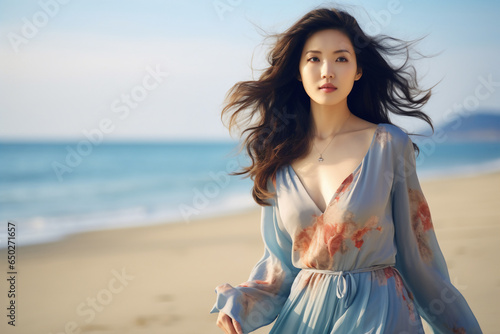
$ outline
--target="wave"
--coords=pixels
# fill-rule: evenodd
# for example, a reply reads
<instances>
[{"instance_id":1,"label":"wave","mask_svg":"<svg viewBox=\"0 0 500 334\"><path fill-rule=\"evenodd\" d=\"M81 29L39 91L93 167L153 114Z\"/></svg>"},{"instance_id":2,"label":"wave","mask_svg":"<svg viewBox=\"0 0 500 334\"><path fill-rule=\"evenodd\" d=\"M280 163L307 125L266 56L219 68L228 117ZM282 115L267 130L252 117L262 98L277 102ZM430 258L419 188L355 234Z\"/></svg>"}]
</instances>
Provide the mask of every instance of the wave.
<instances>
[{"instance_id":1,"label":"wave","mask_svg":"<svg viewBox=\"0 0 500 334\"><path fill-rule=\"evenodd\" d=\"M58 182L50 168L50 164L65 146L32 145L27 156L21 144L4 151L6 164L0 165L0 208L0 221L14 220L20 225L18 237L21 246L55 241L77 233L99 230L179 222L184 223L208 217L233 213L252 208L258 208L251 196L251 180L235 176L226 176L232 170L235 160L224 157L232 145L193 145L180 148L174 145L112 145L100 147L79 167L62 182ZM418 174L421 179L430 179L474 175L500 171L500 143L478 144L449 144L437 146L429 151L424 151L417 166ZM0 241L5 237L6 229L0 229ZM37 175L36 171L46 171ZM6 246L0 243L0 248Z\"/></svg>"},{"instance_id":2,"label":"wave","mask_svg":"<svg viewBox=\"0 0 500 334\"><path fill-rule=\"evenodd\" d=\"M37 216L21 220L9 220L19 226L16 241L17 246L24 246L58 241L74 234L93 231L173 223L188 223L195 220L203 219L208 217L241 212L241 211L257 207L249 193L245 192L227 194L213 200L208 199L207 205L202 206L191 203L183 204L190 214L183 214L181 204L174 209L158 208L153 209L142 206L131 207L126 209L103 211L93 213L76 215L52 216L45 217ZM0 240L7 238L6 231L0 231ZM0 244L0 248L6 248L5 244Z\"/></svg>"}]
</instances>

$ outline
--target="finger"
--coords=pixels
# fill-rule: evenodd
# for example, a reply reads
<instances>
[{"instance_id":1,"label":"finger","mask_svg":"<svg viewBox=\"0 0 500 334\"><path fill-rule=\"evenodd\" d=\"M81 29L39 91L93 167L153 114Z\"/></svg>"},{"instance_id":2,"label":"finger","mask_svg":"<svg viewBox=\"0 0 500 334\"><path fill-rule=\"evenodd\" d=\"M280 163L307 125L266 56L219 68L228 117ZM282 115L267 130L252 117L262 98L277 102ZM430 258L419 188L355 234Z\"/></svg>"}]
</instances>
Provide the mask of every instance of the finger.
<instances>
[{"instance_id":1,"label":"finger","mask_svg":"<svg viewBox=\"0 0 500 334\"><path fill-rule=\"evenodd\" d=\"M237 334L243 334L243 331L241 326L239 322L234 319L232 319L232 323L234 328L235 328Z\"/></svg>"},{"instance_id":2,"label":"finger","mask_svg":"<svg viewBox=\"0 0 500 334\"><path fill-rule=\"evenodd\" d=\"M220 312L217 321L217 326L223 330L227 334L238 334L235 329L232 322L232 318L225 314Z\"/></svg>"}]
</instances>

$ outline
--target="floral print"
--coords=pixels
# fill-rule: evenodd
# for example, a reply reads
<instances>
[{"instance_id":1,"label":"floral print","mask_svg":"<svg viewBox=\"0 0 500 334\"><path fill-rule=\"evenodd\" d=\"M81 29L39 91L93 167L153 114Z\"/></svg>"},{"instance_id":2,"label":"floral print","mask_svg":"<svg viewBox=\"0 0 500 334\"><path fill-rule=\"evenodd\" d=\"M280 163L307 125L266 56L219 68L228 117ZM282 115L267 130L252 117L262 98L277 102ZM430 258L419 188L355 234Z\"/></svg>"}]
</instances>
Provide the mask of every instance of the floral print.
<instances>
[{"instance_id":1,"label":"floral print","mask_svg":"<svg viewBox=\"0 0 500 334\"><path fill-rule=\"evenodd\" d=\"M243 310L243 316L248 316L250 313L254 308L258 301L258 296L243 291L242 294L242 299L241 297L242 303L241 303Z\"/></svg>"},{"instance_id":2,"label":"floral print","mask_svg":"<svg viewBox=\"0 0 500 334\"><path fill-rule=\"evenodd\" d=\"M430 262L433 256L430 244L430 237L427 232L433 228L433 226L428 205L421 191L417 189L412 189L408 188L408 193L410 204L410 214L411 226L416 239L419 252L422 258L426 262Z\"/></svg>"},{"instance_id":3,"label":"floral print","mask_svg":"<svg viewBox=\"0 0 500 334\"><path fill-rule=\"evenodd\" d=\"M352 212L348 212L343 221L337 221L325 222L325 215L313 216L314 222L312 225L304 229L295 237L294 250L299 252L304 266L311 268L324 269L331 268L334 264L334 255L338 252L344 254L353 246L357 248L361 248L364 242L363 237L370 231L374 230L381 231L381 227L377 225L378 221L378 217L374 216L370 217L364 224L360 225L354 221Z\"/></svg>"},{"instance_id":4,"label":"floral print","mask_svg":"<svg viewBox=\"0 0 500 334\"><path fill-rule=\"evenodd\" d=\"M260 290L268 292L268 293L277 294L280 289L285 277L284 271L280 268L279 264L268 262L264 274L264 279L259 279L245 282L238 285L238 286L243 287L259 288Z\"/></svg>"},{"instance_id":5,"label":"floral print","mask_svg":"<svg viewBox=\"0 0 500 334\"><path fill-rule=\"evenodd\" d=\"M375 137L380 146L383 147L389 142L392 140L392 136L387 130L382 127L378 127L375 133Z\"/></svg>"},{"instance_id":6,"label":"floral print","mask_svg":"<svg viewBox=\"0 0 500 334\"><path fill-rule=\"evenodd\" d=\"M332 203L329 204L332 205L337 202L339 201L341 195L345 193L349 188L350 184L351 185L354 178L354 174L352 172L342 183L339 187L339 188L336 192L332 202Z\"/></svg>"},{"instance_id":7,"label":"floral print","mask_svg":"<svg viewBox=\"0 0 500 334\"><path fill-rule=\"evenodd\" d=\"M477 320L458 290L450 282L447 267L438 245L428 205L421 190L415 169L415 157L412 142L402 130L392 124L379 124L374 132L370 148L357 169L347 177L338 188L324 212L319 211L290 165L282 166L268 185L270 193L275 193L270 206L262 207L262 232L265 248L265 253L252 270L248 280L235 287L225 283L216 288L217 298L211 312L223 312L241 324L244 333L249 333L274 321L270 334L391 333L423 333L420 315L439 333L482 333ZM439 317L434 312L440 297L438 291L448 291L459 298L439 306ZM387 182L385 175L402 176L399 182Z\"/></svg>"},{"instance_id":8,"label":"floral print","mask_svg":"<svg viewBox=\"0 0 500 334\"><path fill-rule=\"evenodd\" d=\"M396 292L399 297L405 302L408 309L410 320L414 322L416 319L416 315L413 301L413 297L412 293L407 291L405 287L402 279L397 271L393 267L389 267L379 270L373 271L373 275L374 279L378 282L379 286L386 286L391 278L393 278Z\"/></svg>"}]
</instances>

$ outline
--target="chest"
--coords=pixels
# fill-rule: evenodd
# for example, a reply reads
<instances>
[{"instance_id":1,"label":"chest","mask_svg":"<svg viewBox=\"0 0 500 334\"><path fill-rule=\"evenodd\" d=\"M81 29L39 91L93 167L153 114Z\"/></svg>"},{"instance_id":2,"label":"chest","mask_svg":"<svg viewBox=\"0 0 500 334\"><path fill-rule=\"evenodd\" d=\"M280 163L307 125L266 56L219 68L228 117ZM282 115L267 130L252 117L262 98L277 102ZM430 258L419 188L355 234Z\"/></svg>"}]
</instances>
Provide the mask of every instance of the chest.
<instances>
[{"instance_id":1,"label":"chest","mask_svg":"<svg viewBox=\"0 0 500 334\"><path fill-rule=\"evenodd\" d=\"M294 170L304 189L314 203L321 212L324 212L334 195L339 189L344 182L357 168L360 163L358 160L347 160L334 164L328 164L316 162L305 163L293 165Z\"/></svg>"},{"instance_id":2,"label":"chest","mask_svg":"<svg viewBox=\"0 0 500 334\"><path fill-rule=\"evenodd\" d=\"M300 182L307 193L318 209L322 212L326 209L332 198L346 180L358 169L371 148L375 134L376 129L370 128L370 129L348 136L341 136L335 140L335 142L320 155L318 151L312 149L303 157L293 162L292 167Z\"/></svg>"}]
</instances>

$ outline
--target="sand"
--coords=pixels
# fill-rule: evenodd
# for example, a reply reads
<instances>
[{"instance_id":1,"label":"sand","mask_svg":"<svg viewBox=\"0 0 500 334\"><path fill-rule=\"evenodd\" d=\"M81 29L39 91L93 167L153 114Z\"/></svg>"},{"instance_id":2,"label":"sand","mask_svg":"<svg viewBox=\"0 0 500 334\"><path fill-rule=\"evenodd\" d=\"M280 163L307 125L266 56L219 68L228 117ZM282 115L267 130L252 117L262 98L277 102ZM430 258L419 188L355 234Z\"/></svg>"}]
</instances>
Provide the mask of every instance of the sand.
<instances>
[{"instance_id":1,"label":"sand","mask_svg":"<svg viewBox=\"0 0 500 334\"><path fill-rule=\"evenodd\" d=\"M164 224L152 226L93 232L73 236L57 242L18 248L17 271L16 327L7 326L7 280L2 278L0 288L2 314L0 328L0 333L44 334L77 333L107 334L124 333L156 333L195 334L223 333L215 324L217 314L208 314L215 300L214 286L226 282L236 285L247 279L251 269L264 253L260 233L260 209L256 206L251 210L237 214L204 219L189 223ZM422 188L429 204L439 242L448 264L452 281L463 294L475 314L485 333L500 333L496 304L500 297L500 269L497 258L500 248L500 173L422 182ZM2 270L7 277L7 250L1 249ZM269 326L260 329L254 333L268 333Z\"/></svg>"}]
</instances>

